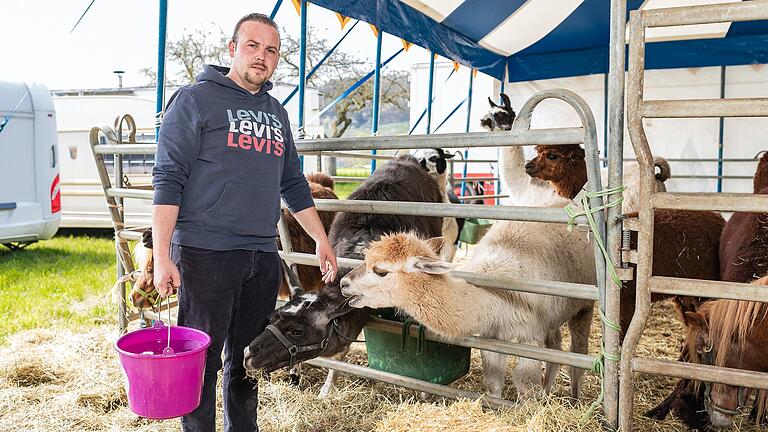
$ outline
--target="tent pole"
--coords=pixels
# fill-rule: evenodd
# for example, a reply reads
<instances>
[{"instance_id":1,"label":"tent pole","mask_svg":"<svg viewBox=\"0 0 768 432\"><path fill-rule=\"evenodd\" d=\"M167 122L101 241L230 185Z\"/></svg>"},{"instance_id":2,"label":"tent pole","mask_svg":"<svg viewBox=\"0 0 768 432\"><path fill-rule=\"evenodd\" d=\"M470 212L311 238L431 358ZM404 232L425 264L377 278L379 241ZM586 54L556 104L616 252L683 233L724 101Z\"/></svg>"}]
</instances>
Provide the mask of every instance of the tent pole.
<instances>
[{"instance_id":1,"label":"tent pole","mask_svg":"<svg viewBox=\"0 0 768 432\"><path fill-rule=\"evenodd\" d=\"M165 57L167 26L167 14L168 4L167 0L159 0L159 31L158 44L157 67L156 100L156 115L158 120L160 120L164 108L165 100L164 96L165 84ZM160 121L156 122L155 136L157 140L160 128Z\"/></svg>"},{"instance_id":2,"label":"tent pole","mask_svg":"<svg viewBox=\"0 0 768 432\"><path fill-rule=\"evenodd\" d=\"M381 57L383 34L383 32L380 28L377 32L377 41L376 52L375 69L373 87L373 99L372 103L373 107L371 132L373 136L378 135L379 112L380 108L380 94L381 88L380 84L381 76ZM376 166L376 158L371 159L371 173L375 172ZM372 156L377 154L376 150L375 149L371 151Z\"/></svg>"},{"instance_id":3,"label":"tent pole","mask_svg":"<svg viewBox=\"0 0 768 432\"><path fill-rule=\"evenodd\" d=\"M298 138L303 140L305 133L305 120L304 116L305 106L306 63L307 35L307 4L306 0L300 0L300 40L299 79L298 90L299 94L298 107ZM303 156L300 156L302 172L304 165L304 161Z\"/></svg>"},{"instance_id":4,"label":"tent pole","mask_svg":"<svg viewBox=\"0 0 768 432\"><path fill-rule=\"evenodd\" d=\"M717 191L718 193L722 192L722 185L724 145L724 117L719 117L719 132L718 151L717 174L718 175L717 182ZM722 65L720 69L720 98L725 99L725 84L726 66Z\"/></svg>"},{"instance_id":5,"label":"tent pole","mask_svg":"<svg viewBox=\"0 0 768 432\"><path fill-rule=\"evenodd\" d=\"M467 115L466 120L465 133L469 133L470 128L471 124L471 115L472 99L474 80L474 72L471 68L469 74L469 81L467 97ZM466 193L466 187L467 185L466 180L468 168L468 165L465 161L463 169L460 195L464 196ZM464 150L464 160L468 159L468 148Z\"/></svg>"},{"instance_id":6,"label":"tent pole","mask_svg":"<svg viewBox=\"0 0 768 432\"><path fill-rule=\"evenodd\" d=\"M270 19L274 19L281 5L283 0L277 0L275 5L270 15Z\"/></svg>"},{"instance_id":7,"label":"tent pole","mask_svg":"<svg viewBox=\"0 0 768 432\"><path fill-rule=\"evenodd\" d=\"M427 113L427 118L426 133L430 135L431 129L432 108L433 90L434 78L435 58L435 54L432 52L430 52L429 79L428 90Z\"/></svg>"}]
</instances>

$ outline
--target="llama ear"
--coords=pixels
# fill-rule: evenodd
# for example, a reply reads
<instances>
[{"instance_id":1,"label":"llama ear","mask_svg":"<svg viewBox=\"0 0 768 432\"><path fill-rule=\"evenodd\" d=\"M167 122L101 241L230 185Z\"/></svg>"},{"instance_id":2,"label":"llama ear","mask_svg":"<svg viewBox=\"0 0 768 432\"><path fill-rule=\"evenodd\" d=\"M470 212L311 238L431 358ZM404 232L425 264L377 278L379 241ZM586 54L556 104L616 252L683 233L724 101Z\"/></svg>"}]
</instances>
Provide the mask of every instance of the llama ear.
<instances>
[{"instance_id":1,"label":"llama ear","mask_svg":"<svg viewBox=\"0 0 768 432\"><path fill-rule=\"evenodd\" d=\"M443 247L445 242L445 238L441 236L439 237L434 237L427 240L426 242L430 247L436 254L439 254Z\"/></svg>"},{"instance_id":2,"label":"llama ear","mask_svg":"<svg viewBox=\"0 0 768 432\"><path fill-rule=\"evenodd\" d=\"M429 274L445 274L451 271L455 266L454 264L429 257L418 256L408 258L405 267L405 272L410 273L422 272Z\"/></svg>"},{"instance_id":3,"label":"llama ear","mask_svg":"<svg viewBox=\"0 0 768 432\"><path fill-rule=\"evenodd\" d=\"M492 108L496 108L500 106L496 105L490 97L488 97L488 101L490 105Z\"/></svg>"},{"instance_id":4,"label":"llama ear","mask_svg":"<svg viewBox=\"0 0 768 432\"><path fill-rule=\"evenodd\" d=\"M504 107L511 111L512 111L510 99L509 98L507 94L501 93L500 95L503 102Z\"/></svg>"},{"instance_id":5,"label":"llama ear","mask_svg":"<svg viewBox=\"0 0 768 432\"><path fill-rule=\"evenodd\" d=\"M697 328L706 329L707 327L706 322L703 317L700 313L688 311L689 312L685 312L685 320L687 325L693 328Z\"/></svg>"}]
</instances>

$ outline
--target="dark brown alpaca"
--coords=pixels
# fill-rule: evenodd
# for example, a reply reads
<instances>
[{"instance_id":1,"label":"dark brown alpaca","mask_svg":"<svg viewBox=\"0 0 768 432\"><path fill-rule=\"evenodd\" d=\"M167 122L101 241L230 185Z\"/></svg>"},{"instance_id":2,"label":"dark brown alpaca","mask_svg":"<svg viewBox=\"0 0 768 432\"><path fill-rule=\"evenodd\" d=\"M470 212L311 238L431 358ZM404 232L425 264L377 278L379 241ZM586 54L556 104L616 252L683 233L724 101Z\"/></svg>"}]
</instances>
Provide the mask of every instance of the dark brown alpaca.
<instances>
[{"instance_id":1,"label":"dark brown alpaca","mask_svg":"<svg viewBox=\"0 0 768 432\"><path fill-rule=\"evenodd\" d=\"M301 227L294 217L287 209L282 209L283 215L287 225L292 246L294 252L315 254L316 246L314 241ZM331 177L323 173L317 172L306 176L313 199L339 199L333 190L334 182ZM322 280L322 275L318 266L296 265L297 275L304 291L317 291L326 284ZM327 234L336 212L320 211L319 216ZM283 279L278 297L283 300L290 299L290 291L287 280Z\"/></svg>"},{"instance_id":2,"label":"dark brown alpaca","mask_svg":"<svg viewBox=\"0 0 768 432\"><path fill-rule=\"evenodd\" d=\"M768 213L751 213L739 212L733 214L722 231L719 243L719 278L723 281L745 283L754 281L768 273ZM703 405L702 392L695 390L693 381L683 379L679 381L672 393L655 408L647 413L647 416L661 420L665 418L671 409L690 427L701 430L707 423L706 414L697 413ZM753 181L754 193L768 194L768 153L765 153L760 160ZM687 357L687 351L683 350L682 357Z\"/></svg>"},{"instance_id":3,"label":"dark brown alpaca","mask_svg":"<svg viewBox=\"0 0 768 432\"><path fill-rule=\"evenodd\" d=\"M653 275L697 279L717 280L719 276L718 252L720 236L725 222L719 213L670 210L655 210L655 218ZM533 177L549 181L562 197L573 199L587 182L585 155L584 150L578 145L538 145L536 149L538 156L526 164L526 172ZM636 281L632 280L624 282L624 287L621 291L620 311L622 335L626 332L634 312ZM684 322L686 311L695 311L701 301L697 298L690 297L672 296ZM654 163L661 172L657 174L657 183L666 180L669 175L668 164L661 158L657 158ZM651 301L658 301L670 297L662 294L654 294ZM637 237L633 232L632 247L636 249ZM636 217L638 213L630 213L628 217Z\"/></svg>"},{"instance_id":4,"label":"dark brown alpaca","mask_svg":"<svg viewBox=\"0 0 768 432\"><path fill-rule=\"evenodd\" d=\"M750 282L768 274L768 213L757 213L737 212L732 215L725 227L720 240L720 278L724 281L744 283ZM753 188L755 194L768 194L768 151L761 157L754 175Z\"/></svg>"}]
</instances>

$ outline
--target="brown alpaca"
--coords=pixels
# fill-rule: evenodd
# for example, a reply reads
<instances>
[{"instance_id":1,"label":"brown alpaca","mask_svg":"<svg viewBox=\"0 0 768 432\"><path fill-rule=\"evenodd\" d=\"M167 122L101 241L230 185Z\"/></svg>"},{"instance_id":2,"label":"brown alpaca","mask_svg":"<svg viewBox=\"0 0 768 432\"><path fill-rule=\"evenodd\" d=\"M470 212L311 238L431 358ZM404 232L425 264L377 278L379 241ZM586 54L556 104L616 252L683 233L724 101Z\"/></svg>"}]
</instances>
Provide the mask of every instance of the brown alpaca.
<instances>
[{"instance_id":1,"label":"brown alpaca","mask_svg":"<svg viewBox=\"0 0 768 432\"><path fill-rule=\"evenodd\" d=\"M724 281L746 283L768 274L768 213L754 213L738 212L733 214L725 226L720 241L720 278ZM759 193L768 195L768 188L764 188Z\"/></svg>"},{"instance_id":2,"label":"brown alpaca","mask_svg":"<svg viewBox=\"0 0 768 432\"><path fill-rule=\"evenodd\" d=\"M707 302L696 312L687 312L689 325L685 343L689 353L691 362L731 368L764 372L768 371L768 303L719 299ZM704 405L712 425L719 427L728 427L732 425L732 413L740 408L739 388L713 382L704 398L710 399ZM759 425L766 413L766 391L759 391L752 414ZM768 277L763 277L751 283L758 285L768 285ZM696 383L694 387L700 387L700 383Z\"/></svg>"},{"instance_id":3,"label":"brown alpaca","mask_svg":"<svg viewBox=\"0 0 768 432\"><path fill-rule=\"evenodd\" d=\"M313 239L306 233L293 216L287 209L282 209L283 215L287 225L292 246L294 252L315 254L316 245ZM334 182L332 178L326 174L319 172L306 175L313 199L339 199L333 190ZM304 291L317 291L326 284L322 280L322 275L318 266L296 265L297 275ZM319 215L324 228L327 233L335 216L335 212L320 211ZM278 296L282 300L288 300L290 296L290 291L287 280L283 278Z\"/></svg>"},{"instance_id":4,"label":"brown alpaca","mask_svg":"<svg viewBox=\"0 0 768 432\"><path fill-rule=\"evenodd\" d=\"M653 275L696 279L717 280L719 276L719 265L718 252L721 233L725 222L719 213L675 210L655 210L654 247ZM573 199L587 182L585 155L584 150L578 145L547 146L539 145L536 149L538 156L526 164L526 172L533 177L549 181L562 197ZM632 280L624 283L620 300L620 320L622 335L626 332L635 309L635 299L636 281ZM694 311L701 302L700 298L672 296L680 313L681 319L685 322L685 312ZM668 163L662 158L655 158L655 165L661 171L657 176L657 188L663 190L663 183L669 176ZM639 182L639 172L633 176L624 176L631 187ZM661 294L653 294L652 302L671 297ZM636 249L636 233L633 233L632 246ZM630 213L629 217L636 217L638 213ZM630 195L637 193L636 191L630 191Z\"/></svg>"},{"instance_id":5,"label":"brown alpaca","mask_svg":"<svg viewBox=\"0 0 768 432\"><path fill-rule=\"evenodd\" d=\"M657 209L654 213L654 259L652 265L652 275L657 276L709 280L719 280L719 251L720 238L725 222L720 213L705 211L673 210ZM625 281L620 298L620 315L622 335L625 333L634 314L635 302L636 280ZM668 298L672 298L683 322L687 324L686 312L695 311L704 300L698 297L680 296L672 296L653 292L651 299L652 303ZM632 232L630 247L637 250L637 232ZM637 217L637 213L630 213L627 217ZM636 271L636 264L629 265Z\"/></svg>"},{"instance_id":6,"label":"brown alpaca","mask_svg":"<svg viewBox=\"0 0 768 432\"><path fill-rule=\"evenodd\" d=\"M578 145L536 145L537 156L525 165L526 173L531 177L548 181L560 196L572 199L578 194L587 182L587 175L584 149ZM638 210L640 193L639 188L639 166L633 162L624 163L624 182L625 188L622 209L626 213ZM664 182L672 176L669 164L664 158L658 157L654 159L655 168L659 169L656 175L656 191L667 191ZM603 187L607 186L607 170L601 170Z\"/></svg>"}]
</instances>

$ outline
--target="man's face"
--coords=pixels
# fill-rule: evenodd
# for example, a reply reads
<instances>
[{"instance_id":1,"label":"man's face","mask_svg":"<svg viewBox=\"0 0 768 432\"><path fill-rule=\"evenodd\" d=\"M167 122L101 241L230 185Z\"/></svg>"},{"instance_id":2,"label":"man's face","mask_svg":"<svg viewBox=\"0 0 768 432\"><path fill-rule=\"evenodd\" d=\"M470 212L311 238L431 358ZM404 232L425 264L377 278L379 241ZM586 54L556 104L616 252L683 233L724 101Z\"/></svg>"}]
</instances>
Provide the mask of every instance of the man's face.
<instances>
[{"instance_id":1,"label":"man's face","mask_svg":"<svg viewBox=\"0 0 768 432\"><path fill-rule=\"evenodd\" d=\"M232 58L232 69L251 91L256 91L273 75L279 60L280 39L277 30L268 24L252 21L245 21L241 26L238 32L237 43L230 41L228 45L229 53Z\"/></svg>"}]
</instances>

